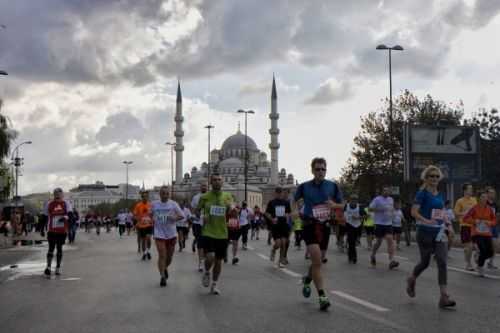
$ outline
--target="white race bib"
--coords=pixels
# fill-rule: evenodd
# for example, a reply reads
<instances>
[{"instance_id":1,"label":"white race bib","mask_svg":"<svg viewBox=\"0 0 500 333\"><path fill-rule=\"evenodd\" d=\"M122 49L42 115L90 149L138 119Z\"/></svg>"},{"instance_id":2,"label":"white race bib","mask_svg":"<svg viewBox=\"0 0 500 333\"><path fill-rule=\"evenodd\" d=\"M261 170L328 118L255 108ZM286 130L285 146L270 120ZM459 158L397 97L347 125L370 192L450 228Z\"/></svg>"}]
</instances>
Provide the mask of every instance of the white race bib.
<instances>
[{"instance_id":1,"label":"white race bib","mask_svg":"<svg viewBox=\"0 0 500 333\"><path fill-rule=\"evenodd\" d=\"M225 216L226 212L226 207L222 206L219 206L213 205L211 206L210 207L210 215L213 216Z\"/></svg>"},{"instance_id":2,"label":"white race bib","mask_svg":"<svg viewBox=\"0 0 500 333\"><path fill-rule=\"evenodd\" d=\"M486 220L481 220L476 224L476 228L478 232L485 233L490 232L489 222Z\"/></svg>"},{"instance_id":3,"label":"white race bib","mask_svg":"<svg viewBox=\"0 0 500 333\"><path fill-rule=\"evenodd\" d=\"M331 209L328 205L324 204L320 205L317 205L313 207L313 217L317 220L321 222L323 222L327 221L331 219Z\"/></svg>"},{"instance_id":4,"label":"white race bib","mask_svg":"<svg viewBox=\"0 0 500 333\"><path fill-rule=\"evenodd\" d=\"M238 229L239 227L239 223L238 219L232 218L231 217L228 221L228 228L233 229Z\"/></svg>"},{"instance_id":5,"label":"white race bib","mask_svg":"<svg viewBox=\"0 0 500 333\"><path fill-rule=\"evenodd\" d=\"M275 209L275 216L278 217L285 217L286 211L285 206L276 206Z\"/></svg>"},{"instance_id":6,"label":"white race bib","mask_svg":"<svg viewBox=\"0 0 500 333\"><path fill-rule=\"evenodd\" d=\"M54 215L52 218L52 224L54 228L63 228L65 225L65 219L64 215Z\"/></svg>"},{"instance_id":7,"label":"white race bib","mask_svg":"<svg viewBox=\"0 0 500 333\"><path fill-rule=\"evenodd\" d=\"M445 220L447 217L446 211L443 209L432 209L431 215L431 219L437 221L445 221Z\"/></svg>"}]
</instances>

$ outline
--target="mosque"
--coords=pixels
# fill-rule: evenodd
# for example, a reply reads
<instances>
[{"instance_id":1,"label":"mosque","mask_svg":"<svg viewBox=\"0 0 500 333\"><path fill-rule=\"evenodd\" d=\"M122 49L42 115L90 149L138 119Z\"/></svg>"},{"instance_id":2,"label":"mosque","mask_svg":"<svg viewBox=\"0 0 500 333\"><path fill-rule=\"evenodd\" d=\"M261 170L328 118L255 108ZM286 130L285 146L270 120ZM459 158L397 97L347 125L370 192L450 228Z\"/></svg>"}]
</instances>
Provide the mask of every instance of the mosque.
<instances>
[{"instance_id":1,"label":"mosque","mask_svg":"<svg viewBox=\"0 0 500 333\"><path fill-rule=\"evenodd\" d=\"M273 76L271 92L271 110L269 115L270 123L269 133L270 137L270 161L266 152L260 150L253 139L247 135L248 163L247 190L248 203L250 207L265 205L272 197L275 188L279 186L290 189L290 193L295 189L296 183L293 174L287 174L286 169L278 169L279 161L278 156L280 145L278 141L279 133L278 125L279 115L278 110L276 84ZM232 193L238 202L244 201L244 170L245 148L245 136L238 127L237 132L226 139L218 149L210 150L210 172L218 172L224 180L223 190ZM180 83L178 84L175 120L176 125L175 136L176 140L174 148L176 160L174 188L174 195L179 198L189 198L197 192L201 183L206 183L209 170L207 161L198 168L193 166L190 173L183 174L183 153L184 149L183 140L184 133L183 129L182 98Z\"/></svg>"}]
</instances>

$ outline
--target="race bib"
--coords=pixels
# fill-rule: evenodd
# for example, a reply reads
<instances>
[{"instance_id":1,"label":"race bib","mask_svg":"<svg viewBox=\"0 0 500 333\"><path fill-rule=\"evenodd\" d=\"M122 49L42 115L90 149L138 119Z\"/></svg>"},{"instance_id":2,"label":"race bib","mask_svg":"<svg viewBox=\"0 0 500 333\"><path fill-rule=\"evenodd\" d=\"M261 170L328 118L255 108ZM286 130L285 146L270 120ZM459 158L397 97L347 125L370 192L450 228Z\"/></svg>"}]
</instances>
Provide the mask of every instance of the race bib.
<instances>
[{"instance_id":1,"label":"race bib","mask_svg":"<svg viewBox=\"0 0 500 333\"><path fill-rule=\"evenodd\" d=\"M238 229L239 227L239 223L238 219L232 218L231 217L228 221L228 228L233 229Z\"/></svg>"},{"instance_id":2,"label":"race bib","mask_svg":"<svg viewBox=\"0 0 500 333\"><path fill-rule=\"evenodd\" d=\"M481 233L485 233L490 232L489 222L486 220L479 220L479 221L476 225L476 227L477 231Z\"/></svg>"},{"instance_id":3,"label":"race bib","mask_svg":"<svg viewBox=\"0 0 500 333\"><path fill-rule=\"evenodd\" d=\"M170 213L166 211L161 211L156 214L156 221L161 224L166 224L174 221Z\"/></svg>"},{"instance_id":4,"label":"race bib","mask_svg":"<svg viewBox=\"0 0 500 333\"><path fill-rule=\"evenodd\" d=\"M432 209L431 214L431 220L437 222L437 224L441 224L445 222L447 219L447 214L445 210L443 209Z\"/></svg>"},{"instance_id":5,"label":"race bib","mask_svg":"<svg viewBox=\"0 0 500 333\"><path fill-rule=\"evenodd\" d=\"M278 217L285 217L286 211L285 206L276 206L275 209L275 216Z\"/></svg>"},{"instance_id":6,"label":"race bib","mask_svg":"<svg viewBox=\"0 0 500 333\"><path fill-rule=\"evenodd\" d=\"M317 220L321 222L325 222L326 221L331 220L331 209L328 205L324 204L320 205L317 205L313 207L313 217Z\"/></svg>"},{"instance_id":7,"label":"race bib","mask_svg":"<svg viewBox=\"0 0 500 333\"><path fill-rule=\"evenodd\" d=\"M219 206L213 205L211 206L210 207L210 215L213 216L225 216L226 212L226 207L222 206Z\"/></svg>"},{"instance_id":8,"label":"race bib","mask_svg":"<svg viewBox=\"0 0 500 333\"><path fill-rule=\"evenodd\" d=\"M65 220L66 222L64 215L54 215L52 219L52 224L54 228L64 228L65 226Z\"/></svg>"}]
</instances>

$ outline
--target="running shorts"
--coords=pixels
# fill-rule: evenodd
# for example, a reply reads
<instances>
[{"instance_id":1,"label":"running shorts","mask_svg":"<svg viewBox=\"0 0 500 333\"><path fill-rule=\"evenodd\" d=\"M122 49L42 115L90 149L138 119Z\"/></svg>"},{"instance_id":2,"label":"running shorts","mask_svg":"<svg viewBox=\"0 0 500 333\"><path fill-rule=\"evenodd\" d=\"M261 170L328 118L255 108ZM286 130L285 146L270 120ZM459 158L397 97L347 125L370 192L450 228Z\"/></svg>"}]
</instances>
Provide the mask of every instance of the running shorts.
<instances>
[{"instance_id":1,"label":"running shorts","mask_svg":"<svg viewBox=\"0 0 500 333\"><path fill-rule=\"evenodd\" d=\"M375 227L373 226L364 226L364 228L367 236L368 235L374 235Z\"/></svg>"},{"instance_id":2,"label":"running shorts","mask_svg":"<svg viewBox=\"0 0 500 333\"><path fill-rule=\"evenodd\" d=\"M305 224L302 233L303 238L306 245L318 244L321 250L326 251L328 247L330 235L330 226L326 223L309 222Z\"/></svg>"},{"instance_id":3,"label":"running shorts","mask_svg":"<svg viewBox=\"0 0 500 333\"><path fill-rule=\"evenodd\" d=\"M139 237L143 238L149 235L152 235L153 233L153 228L152 226L150 227L140 228L138 229L138 233Z\"/></svg>"},{"instance_id":4,"label":"running shorts","mask_svg":"<svg viewBox=\"0 0 500 333\"><path fill-rule=\"evenodd\" d=\"M374 232L376 238L383 238L387 235L392 235L393 233L393 229L392 225L377 225L376 223Z\"/></svg>"},{"instance_id":5,"label":"running shorts","mask_svg":"<svg viewBox=\"0 0 500 333\"><path fill-rule=\"evenodd\" d=\"M471 227L466 225L462 225L460 228L461 238L461 242L464 243L468 243L472 241L471 231Z\"/></svg>"},{"instance_id":6,"label":"running shorts","mask_svg":"<svg viewBox=\"0 0 500 333\"><path fill-rule=\"evenodd\" d=\"M181 233L186 236L189 232L189 228L187 227L178 227L180 226L176 227L177 232L180 233Z\"/></svg>"},{"instance_id":7,"label":"running shorts","mask_svg":"<svg viewBox=\"0 0 500 333\"><path fill-rule=\"evenodd\" d=\"M197 239L201 237L202 226L199 224L192 224L192 228L193 236Z\"/></svg>"},{"instance_id":8,"label":"running shorts","mask_svg":"<svg viewBox=\"0 0 500 333\"><path fill-rule=\"evenodd\" d=\"M499 226L497 225L492 227L491 228L492 238L494 238L494 239L498 238L498 228Z\"/></svg>"},{"instance_id":9,"label":"running shorts","mask_svg":"<svg viewBox=\"0 0 500 333\"><path fill-rule=\"evenodd\" d=\"M61 243L61 244L65 244L66 236L67 238L67 233L48 232L47 235L47 240L50 242L55 242L56 244Z\"/></svg>"},{"instance_id":10,"label":"running shorts","mask_svg":"<svg viewBox=\"0 0 500 333\"><path fill-rule=\"evenodd\" d=\"M238 241L241 235L241 231L238 229L229 229L228 227L228 236L229 240L234 241Z\"/></svg>"},{"instance_id":11,"label":"running shorts","mask_svg":"<svg viewBox=\"0 0 500 333\"><path fill-rule=\"evenodd\" d=\"M402 234L402 227L397 227L393 226L392 229L393 229L393 233L394 235L398 234Z\"/></svg>"},{"instance_id":12,"label":"running shorts","mask_svg":"<svg viewBox=\"0 0 500 333\"><path fill-rule=\"evenodd\" d=\"M167 239L159 238L155 238L155 241L158 243L164 243L167 248L170 248L175 247L177 239L176 237L172 237L174 238Z\"/></svg>"},{"instance_id":13,"label":"running shorts","mask_svg":"<svg viewBox=\"0 0 500 333\"><path fill-rule=\"evenodd\" d=\"M290 232L290 227L287 223L279 222L277 223L272 225L271 230L273 239L275 240L283 238L289 238Z\"/></svg>"},{"instance_id":14,"label":"running shorts","mask_svg":"<svg viewBox=\"0 0 500 333\"><path fill-rule=\"evenodd\" d=\"M228 244L228 239L217 239L205 236L202 236L201 239L202 243L202 247L205 253L215 253L215 257L220 260L224 259L226 256Z\"/></svg>"}]
</instances>

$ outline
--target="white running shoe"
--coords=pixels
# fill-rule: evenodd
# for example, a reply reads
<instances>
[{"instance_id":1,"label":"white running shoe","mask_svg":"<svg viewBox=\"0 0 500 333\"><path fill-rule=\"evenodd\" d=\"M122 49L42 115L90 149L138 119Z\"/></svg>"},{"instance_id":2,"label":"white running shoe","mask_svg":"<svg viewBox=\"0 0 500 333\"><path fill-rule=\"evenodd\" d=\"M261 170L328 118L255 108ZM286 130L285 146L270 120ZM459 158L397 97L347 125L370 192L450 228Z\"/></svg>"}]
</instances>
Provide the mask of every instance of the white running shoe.
<instances>
[{"instance_id":1,"label":"white running shoe","mask_svg":"<svg viewBox=\"0 0 500 333\"><path fill-rule=\"evenodd\" d=\"M207 288L210 286L210 274L209 272L205 272L202 277L202 285Z\"/></svg>"},{"instance_id":2,"label":"white running shoe","mask_svg":"<svg viewBox=\"0 0 500 333\"><path fill-rule=\"evenodd\" d=\"M484 270L484 268L483 267L479 267L478 265L477 269L478 275L481 277L485 277Z\"/></svg>"},{"instance_id":3,"label":"white running shoe","mask_svg":"<svg viewBox=\"0 0 500 333\"><path fill-rule=\"evenodd\" d=\"M220 295L221 292L220 291L217 287L215 283L213 283L210 290L211 294L216 295Z\"/></svg>"},{"instance_id":4,"label":"white running shoe","mask_svg":"<svg viewBox=\"0 0 500 333\"><path fill-rule=\"evenodd\" d=\"M269 256L270 260L270 261L274 262L275 260L276 251L273 247L271 250L270 257Z\"/></svg>"}]
</instances>

